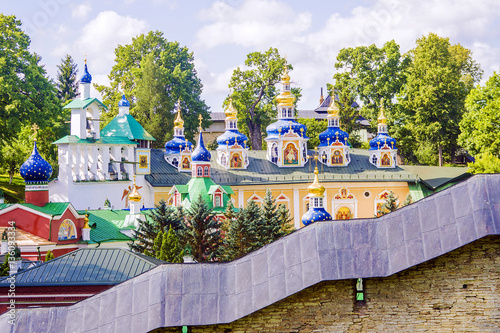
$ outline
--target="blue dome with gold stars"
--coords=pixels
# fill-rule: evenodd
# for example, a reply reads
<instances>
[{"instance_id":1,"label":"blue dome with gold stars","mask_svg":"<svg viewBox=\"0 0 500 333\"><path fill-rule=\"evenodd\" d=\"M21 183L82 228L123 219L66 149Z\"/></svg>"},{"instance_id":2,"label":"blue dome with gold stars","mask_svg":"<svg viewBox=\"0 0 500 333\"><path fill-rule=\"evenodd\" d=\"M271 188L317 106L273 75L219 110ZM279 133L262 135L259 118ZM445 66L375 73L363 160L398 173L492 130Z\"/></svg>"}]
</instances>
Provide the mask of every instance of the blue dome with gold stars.
<instances>
[{"instance_id":1,"label":"blue dome with gold stars","mask_svg":"<svg viewBox=\"0 0 500 333\"><path fill-rule=\"evenodd\" d=\"M92 79L92 77L88 71L87 65L85 62L85 66L84 69L83 74L80 80L81 83L91 83Z\"/></svg>"},{"instance_id":2,"label":"blue dome with gold stars","mask_svg":"<svg viewBox=\"0 0 500 333\"><path fill-rule=\"evenodd\" d=\"M328 213L324 207L320 208L310 208L302 217L302 222L304 225L308 225L315 222L322 221L330 221L332 220L332 216Z\"/></svg>"},{"instance_id":3,"label":"blue dome with gold stars","mask_svg":"<svg viewBox=\"0 0 500 333\"><path fill-rule=\"evenodd\" d=\"M126 98L125 95L122 95L122 97L118 104L119 107L130 107L130 103L129 102Z\"/></svg>"},{"instance_id":4,"label":"blue dome with gold stars","mask_svg":"<svg viewBox=\"0 0 500 333\"><path fill-rule=\"evenodd\" d=\"M211 156L210 152L206 149L204 145L203 138L201 130L200 130L198 143L196 147L191 156L192 161L195 162L210 162L211 158Z\"/></svg>"},{"instance_id":5,"label":"blue dome with gold stars","mask_svg":"<svg viewBox=\"0 0 500 333\"><path fill-rule=\"evenodd\" d=\"M279 119L279 120L269 125L266 129L267 135L267 139L275 139L282 135L286 134L290 129L295 133L304 138L308 138L306 134L307 128L304 124L299 123L293 119Z\"/></svg>"},{"instance_id":6,"label":"blue dome with gold stars","mask_svg":"<svg viewBox=\"0 0 500 333\"><path fill-rule=\"evenodd\" d=\"M248 140L247 136L241 133L237 130L226 130L223 134L218 137L217 138L217 142L219 147L226 147L224 146L229 145L231 146L237 144L244 148L246 148L246 144L244 143Z\"/></svg>"},{"instance_id":7,"label":"blue dome with gold stars","mask_svg":"<svg viewBox=\"0 0 500 333\"><path fill-rule=\"evenodd\" d=\"M319 147L326 146L328 146L337 141L345 145L348 145L348 142L349 134L342 130L338 127L328 127L326 131L320 133L319 138L320 142Z\"/></svg>"},{"instance_id":8,"label":"blue dome with gold stars","mask_svg":"<svg viewBox=\"0 0 500 333\"><path fill-rule=\"evenodd\" d=\"M31 156L21 165L20 169L20 173L23 178L26 182L45 182L49 179L52 174L52 168L50 164L45 160L41 156L38 151L36 142L35 140L33 150Z\"/></svg>"},{"instance_id":9,"label":"blue dome with gold stars","mask_svg":"<svg viewBox=\"0 0 500 333\"><path fill-rule=\"evenodd\" d=\"M179 153L186 148L186 145L190 151L191 150L192 150L193 145L191 142L180 136L174 136L174 138L169 141L165 143L165 153L170 154L175 154Z\"/></svg>"},{"instance_id":10,"label":"blue dome with gold stars","mask_svg":"<svg viewBox=\"0 0 500 333\"><path fill-rule=\"evenodd\" d=\"M370 150L377 150L381 148L382 148L386 143L388 147L392 149L396 149L396 140L388 135L387 133L378 133L378 135L369 142L370 146Z\"/></svg>"}]
</instances>

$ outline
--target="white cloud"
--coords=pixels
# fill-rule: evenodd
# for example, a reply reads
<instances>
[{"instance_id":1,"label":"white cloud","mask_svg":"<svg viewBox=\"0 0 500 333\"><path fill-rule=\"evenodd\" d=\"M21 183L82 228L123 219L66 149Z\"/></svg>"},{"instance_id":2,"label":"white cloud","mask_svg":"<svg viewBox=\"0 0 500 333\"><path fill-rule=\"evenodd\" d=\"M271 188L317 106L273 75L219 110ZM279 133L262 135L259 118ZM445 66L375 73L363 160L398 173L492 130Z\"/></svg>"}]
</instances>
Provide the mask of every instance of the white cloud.
<instances>
[{"instance_id":1,"label":"white cloud","mask_svg":"<svg viewBox=\"0 0 500 333\"><path fill-rule=\"evenodd\" d=\"M112 65L115 56L114 49L119 45L131 43L133 37L145 32L147 28L147 24L145 21L133 18L129 16L121 16L113 11L105 11L98 14L96 18L84 26L79 37L73 46L75 54L87 55L89 66L98 73L108 73Z\"/></svg>"},{"instance_id":2,"label":"white cloud","mask_svg":"<svg viewBox=\"0 0 500 333\"><path fill-rule=\"evenodd\" d=\"M220 52L219 45L231 44L254 50L264 50L271 46L277 47L281 54L286 54L290 63L294 64L294 70L291 74L292 78L303 90L303 96L298 108L313 108L318 104L319 88L328 82L333 84L334 64L337 55L341 48L375 44L380 47L386 42L394 39L401 47L401 52L406 52L414 47L417 39L432 32L444 37L450 37L451 44L459 43L473 51L473 55L485 71L485 77L489 77L494 69L498 70L500 55L498 29L498 18L500 14L500 2L496 0L480 0L472 2L467 0L424 0L420 1L388 0L379 0L369 6L357 6L349 14L332 13L323 25L313 31L312 26L313 17L310 13L294 11L291 4L282 1L246 0L233 7L226 2L218 1L199 13L199 17L208 23L201 27L196 36L196 46L206 54L212 50ZM228 83L227 70L220 73L211 73L211 82L225 82L226 88ZM206 75L202 78L205 84Z\"/></svg>"},{"instance_id":3,"label":"white cloud","mask_svg":"<svg viewBox=\"0 0 500 333\"><path fill-rule=\"evenodd\" d=\"M74 7L72 11L72 17L75 18L82 19L82 20L87 18L89 13L92 11L92 7L89 3L85 3Z\"/></svg>"}]
</instances>

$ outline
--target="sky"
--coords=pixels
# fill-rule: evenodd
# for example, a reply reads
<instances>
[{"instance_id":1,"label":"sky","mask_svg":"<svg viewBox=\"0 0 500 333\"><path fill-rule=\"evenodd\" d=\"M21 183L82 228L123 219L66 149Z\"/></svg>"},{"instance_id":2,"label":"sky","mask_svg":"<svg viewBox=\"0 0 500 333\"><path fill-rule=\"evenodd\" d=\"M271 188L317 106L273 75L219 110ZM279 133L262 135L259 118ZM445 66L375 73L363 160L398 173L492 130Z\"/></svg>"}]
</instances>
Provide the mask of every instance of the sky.
<instances>
[{"instance_id":1,"label":"sky","mask_svg":"<svg viewBox=\"0 0 500 333\"><path fill-rule=\"evenodd\" d=\"M229 92L228 85L233 69L243 66L247 53L276 47L294 68L290 74L294 85L302 88L302 97L297 106L302 110L313 109L319 105L320 89L333 81L335 59L341 48L374 45L380 46L393 39L400 45L403 53L413 48L417 39L432 32L444 37L449 37L452 44L459 43L473 52L473 57L484 70L483 82L500 68L500 0L354 0L348 1L290 0L286 1L272 0L111 0L89 1L50 0L14 1L0 0L1 13L16 16L31 39L31 51L40 54L49 76L55 79L58 65L66 54L70 54L81 69L86 55L93 83L108 84L108 75L114 63L114 50L117 46L131 43L133 37L152 30L161 30L168 41L177 41L194 53L195 66L203 85L203 97L212 112L222 112L222 102Z\"/></svg>"}]
</instances>

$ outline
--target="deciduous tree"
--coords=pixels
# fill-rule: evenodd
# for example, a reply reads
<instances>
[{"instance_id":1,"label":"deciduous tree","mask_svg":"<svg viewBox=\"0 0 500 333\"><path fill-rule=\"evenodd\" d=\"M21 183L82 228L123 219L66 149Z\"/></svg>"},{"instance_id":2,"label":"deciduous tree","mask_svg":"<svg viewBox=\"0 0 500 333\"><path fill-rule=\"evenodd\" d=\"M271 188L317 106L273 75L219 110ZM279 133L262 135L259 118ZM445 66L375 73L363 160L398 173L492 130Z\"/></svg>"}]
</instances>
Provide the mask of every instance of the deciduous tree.
<instances>
[{"instance_id":1,"label":"deciduous tree","mask_svg":"<svg viewBox=\"0 0 500 333\"><path fill-rule=\"evenodd\" d=\"M275 98L278 94L278 89L274 86L280 81L285 65L291 70L292 66L286 63L286 59L281 57L277 49L272 47L264 52L253 52L247 55L245 62L246 69L238 68L234 70L229 85L232 90L233 105L239 110L238 117L244 127L243 131L249 135L250 142L249 143L254 150L258 150L262 149L262 134L266 127L276 115L276 103ZM300 89L293 87L292 92L299 100L300 96Z\"/></svg>"},{"instance_id":2,"label":"deciduous tree","mask_svg":"<svg viewBox=\"0 0 500 333\"><path fill-rule=\"evenodd\" d=\"M132 39L132 44L120 45L115 49L115 63L108 77L110 81L110 86L95 85L96 89L103 95L104 104L111 106L109 111L102 116L105 121L111 120L117 113L117 105L123 92L131 104L131 114L139 120L146 130L151 131L157 140L154 144L158 148L172 136L174 113L173 115L174 105L179 98L181 102L181 110L185 123L185 134L188 139L193 139L193 134L197 132L199 113L203 116L204 120L202 124L204 128L210 124L207 106L200 96L202 91L202 83L198 77L194 64L194 57L187 47L183 47L177 42L169 42L160 31L151 31L147 34L143 34Z\"/></svg>"},{"instance_id":3,"label":"deciduous tree","mask_svg":"<svg viewBox=\"0 0 500 333\"><path fill-rule=\"evenodd\" d=\"M484 86L479 86L472 90L466 99L466 110L460 123L460 134L458 139L461 146L467 150L470 154L475 155L482 153L489 153L500 158L500 73L494 73L488 80Z\"/></svg>"}]
</instances>

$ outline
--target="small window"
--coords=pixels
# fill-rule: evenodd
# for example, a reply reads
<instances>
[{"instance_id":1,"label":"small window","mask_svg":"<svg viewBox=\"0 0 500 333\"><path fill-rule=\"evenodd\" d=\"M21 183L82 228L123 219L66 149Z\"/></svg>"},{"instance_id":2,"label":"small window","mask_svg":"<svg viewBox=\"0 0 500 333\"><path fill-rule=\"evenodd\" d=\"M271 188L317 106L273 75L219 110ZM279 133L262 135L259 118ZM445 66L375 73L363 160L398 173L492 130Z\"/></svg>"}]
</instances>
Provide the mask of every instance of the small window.
<instances>
[{"instance_id":1,"label":"small window","mask_svg":"<svg viewBox=\"0 0 500 333\"><path fill-rule=\"evenodd\" d=\"M177 158L175 158L172 160L172 164L176 167L178 167L178 165L179 163Z\"/></svg>"},{"instance_id":2,"label":"small window","mask_svg":"<svg viewBox=\"0 0 500 333\"><path fill-rule=\"evenodd\" d=\"M377 164L377 158L375 154L373 155L372 156L372 162L373 164Z\"/></svg>"},{"instance_id":3,"label":"small window","mask_svg":"<svg viewBox=\"0 0 500 333\"><path fill-rule=\"evenodd\" d=\"M215 201L214 205L215 207L219 207L223 206L221 204L221 196L220 194L216 194L215 197Z\"/></svg>"},{"instance_id":4,"label":"small window","mask_svg":"<svg viewBox=\"0 0 500 333\"><path fill-rule=\"evenodd\" d=\"M227 162L227 158L226 154L222 154L221 157L220 161L221 165L226 166Z\"/></svg>"},{"instance_id":5,"label":"small window","mask_svg":"<svg viewBox=\"0 0 500 333\"><path fill-rule=\"evenodd\" d=\"M276 143L275 142L272 146L271 153L271 160L273 163L277 163L278 159L278 147Z\"/></svg>"},{"instance_id":6,"label":"small window","mask_svg":"<svg viewBox=\"0 0 500 333\"><path fill-rule=\"evenodd\" d=\"M204 168L204 176L207 177L209 176L209 168L210 167L206 166Z\"/></svg>"},{"instance_id":7,"label":"small window","mask_svg":"<svg viewBox=\"0 0 500 333\"><path fill-rule=\"evenodd\" d=\"M197 170L197 176L201 177L202 175L203 177L203 172L202 167L198 167Z\"/></svg>"}]
</instances>

